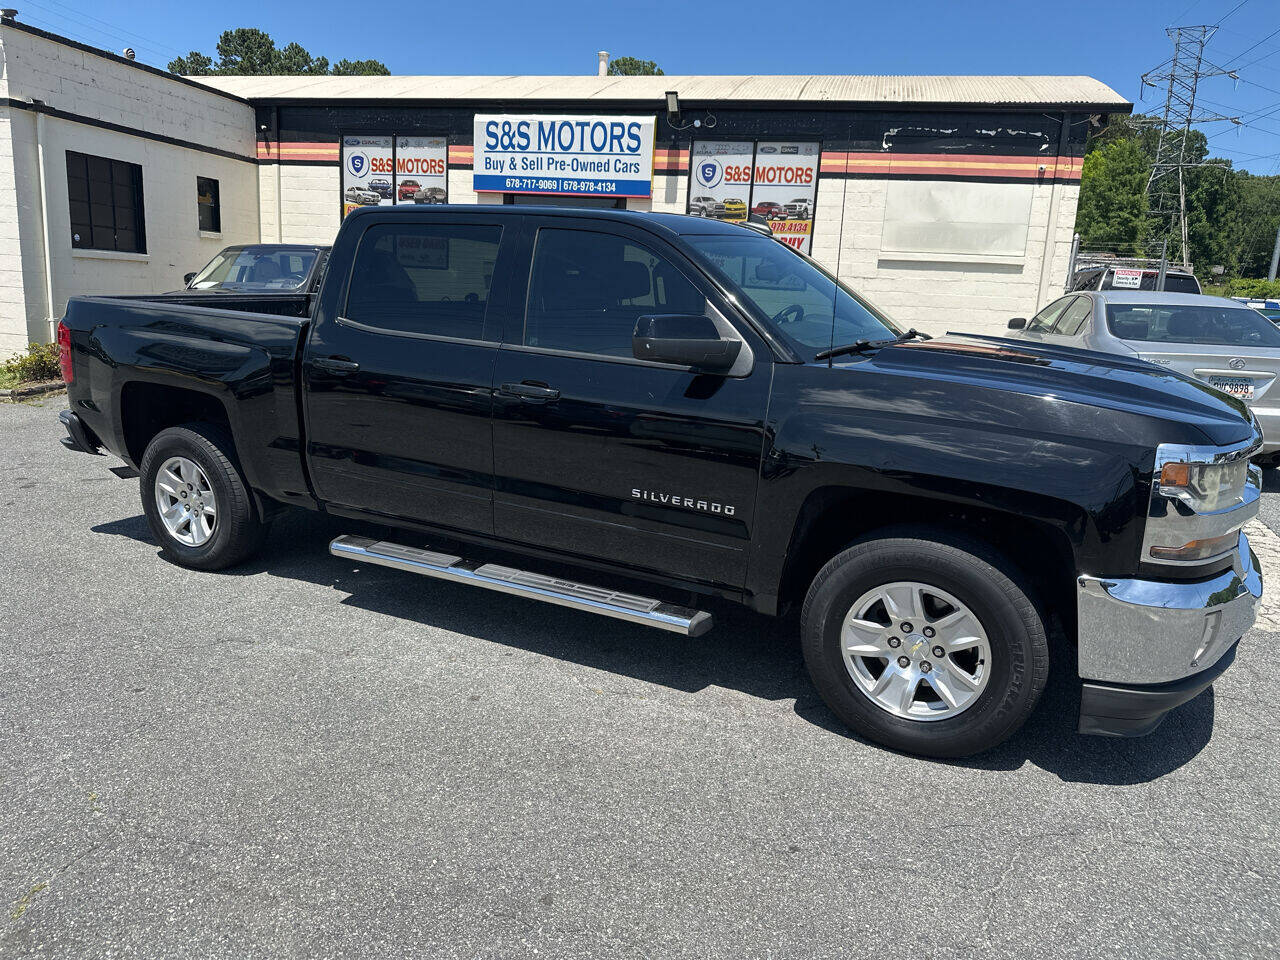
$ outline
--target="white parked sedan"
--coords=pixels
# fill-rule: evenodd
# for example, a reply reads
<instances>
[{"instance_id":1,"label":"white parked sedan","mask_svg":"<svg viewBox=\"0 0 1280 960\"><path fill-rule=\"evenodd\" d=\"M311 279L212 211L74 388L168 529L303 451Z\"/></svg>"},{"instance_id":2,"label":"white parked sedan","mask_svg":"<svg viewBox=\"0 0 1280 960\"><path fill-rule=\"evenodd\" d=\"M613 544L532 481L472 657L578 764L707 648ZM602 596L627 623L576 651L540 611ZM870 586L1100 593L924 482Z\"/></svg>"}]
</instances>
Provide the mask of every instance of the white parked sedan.
<instances>
[{"instance_id":1,"label":"white parked sedan","mask_svg":"<svg viewBox=\"0 0 1280 960\"><path fill-rule=\"evenodd\" d=\"M1076 292L1057 299L1029 320L1020 317L1009 321L1011 338L1133 356L1198 379L1250 406L1264 434L1264 453L1272 465L1280 461L1280 389L1275 386L1280 370L1280 330L1257 311L1229 299L1202 295L1137 290Z\"/></svg>"}]
</instances>

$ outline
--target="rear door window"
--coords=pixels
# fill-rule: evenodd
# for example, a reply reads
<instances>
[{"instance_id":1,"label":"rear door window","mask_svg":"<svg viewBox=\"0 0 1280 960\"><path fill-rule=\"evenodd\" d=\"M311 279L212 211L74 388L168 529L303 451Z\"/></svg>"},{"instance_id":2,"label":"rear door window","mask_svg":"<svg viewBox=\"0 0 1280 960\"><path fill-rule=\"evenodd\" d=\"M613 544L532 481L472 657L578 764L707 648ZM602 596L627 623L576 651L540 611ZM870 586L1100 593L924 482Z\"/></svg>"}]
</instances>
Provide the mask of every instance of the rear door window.
<instances>
[{"instance_id":1,"label":"rear door window","mask_svg":"<svg viewBox=\"0 0 1280 960\"><path fill-rule=\"evenodd\" d=\"M502 232L501 225L390 223L371 226L363 236L356 254L344 319L389 332L472 340L493 340L484 333L485 318Z\"/></svg>"},{"instance_id":2,"label":"rear door window","mask_svg":"<svg viewBox=\"0 0 1280 960\"><path fill-rule=\"evenodd\" d=\"M706 299L670 261L641 244L618 235L574 229L544 228L538 231L531 271L523 343L528 346L622 358L632 358L632 339L638 317L653 313L697 315L706 314Z\"/></svg>"}]
</instances>

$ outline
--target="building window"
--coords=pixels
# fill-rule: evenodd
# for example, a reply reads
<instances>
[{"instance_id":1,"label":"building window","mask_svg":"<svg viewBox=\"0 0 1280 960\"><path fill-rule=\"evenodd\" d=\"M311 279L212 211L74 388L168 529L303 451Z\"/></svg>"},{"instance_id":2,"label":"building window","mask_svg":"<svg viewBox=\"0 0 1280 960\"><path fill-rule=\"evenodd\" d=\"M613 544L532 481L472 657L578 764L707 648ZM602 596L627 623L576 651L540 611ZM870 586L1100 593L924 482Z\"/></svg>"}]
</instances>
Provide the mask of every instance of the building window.
<instances>
[{"instance_id":1,"label":"building window","mask_svg":"<svg viewBox=\"0 0 1280 960\"><path fill-rule=\"evenodd\" d=\"M146 253L143 198L142 167L136 164L67 151L66 156L72 244L74 248L140 253Z\"/></svg>"},{"instance_id":2,"label":"building window","mask_svg":"<svg viewBox=\"0 0 1280 960\"><path fill-rule=\"evenodd\" d=\"M207 232L221 232L219 188L219 182L215 178L197 177L197 193L199 230Z\"/></svg>"}]
</instances>

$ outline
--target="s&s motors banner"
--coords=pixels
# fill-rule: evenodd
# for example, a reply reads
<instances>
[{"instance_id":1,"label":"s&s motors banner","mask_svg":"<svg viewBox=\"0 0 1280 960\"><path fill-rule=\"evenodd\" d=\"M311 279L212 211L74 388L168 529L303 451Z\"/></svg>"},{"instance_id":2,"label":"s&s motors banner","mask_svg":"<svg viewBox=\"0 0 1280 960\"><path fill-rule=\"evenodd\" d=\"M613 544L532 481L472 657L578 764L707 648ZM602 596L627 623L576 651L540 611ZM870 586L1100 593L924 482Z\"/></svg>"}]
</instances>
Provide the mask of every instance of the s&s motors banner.
<instances>
[{"instance_id":1,"label":"s&s motors banner","mask_svg":"<svg viewBox=\"0 0 1280 960\"><path fill-rule=\"evenodd\" d=\"M751 213L766 217L776 238L805 253L810 251L814 218L820 149L818 142L736 141L696 141L692 146L687 212L691 215L741 222Z\"/></svg>"},{"instance_id":2,"label":"s&s motors banner","mask_svg":"<svg viewBox=\"0 0 1280 960\"><path fill-rule=\"evenodd\" d=\"M693 146L690 162L690 182L687 211L691 215L733 221L746 220L751 193L754 146L753 142L717 141L696 141Z\"/></svg>"},{"instance_id":3,"label":"s&s motors banner","mask_svg":"<svg viewBox=\"0 0 1280 960\"><path fill-rule=\"evenodd\" d=\"M810 252L813 226L820 151L818 143L770 142L757 143L753 180L751 212L762 215L769 219L775 237L806 254Z\"/></svg>"},{"instance_id":4,"label":"s&s motors banner","mask_svg":"<svg viewBox=\"0 0 1280 960\"><path fill-rule=\"evenodd\" d=\"M345 136L342 141L342 176L343 216L359 206L374 205L389 205L394 203L392 136Z\"/></svg>"},{"instance_id":5,"label":"s&s motors banner","mask_svg":"<svg viewBox=\"0 0 1280 960\"><path fill-rule=\"evenodd\" d=\"M473 189L478 192L649 197L652 191L654 127L654 116L496 115L477 114L474 119Z\"/></svg>"},{"instance_id":6,"label":"s&s motors banner","mask_svg":"<svg viewBox=\"0 0 1280 960\"><path fill-rule=\"evenodd\" d=\"M447 202L447 138L442 137L397 137L395 154L396 188L396 203L442 204Z\"/></svg>"}]
</instances>

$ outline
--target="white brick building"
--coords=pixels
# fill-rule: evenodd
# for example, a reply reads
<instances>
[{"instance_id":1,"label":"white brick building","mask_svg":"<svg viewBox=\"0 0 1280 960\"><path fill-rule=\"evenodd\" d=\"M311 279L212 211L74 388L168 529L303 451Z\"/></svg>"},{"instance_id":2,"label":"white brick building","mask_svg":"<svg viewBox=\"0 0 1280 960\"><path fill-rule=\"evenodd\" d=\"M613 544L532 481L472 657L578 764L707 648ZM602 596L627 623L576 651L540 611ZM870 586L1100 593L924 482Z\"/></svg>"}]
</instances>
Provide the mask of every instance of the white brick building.
<instances>
[{"instance_id":1,"label":"white brick building","mask_svg":"<svg viewBox=\"0 0 1280 960\"><path fill-rule=\"evenodd\" d=\"M699 157L715 146L743 150L755 172L737 199L766 212L773 194L755 181L763 153L810 151L815 172L806 227L811 254L896 319L932 333L955 328L998 334L1010 316L1029 315L1063 288L1070 250L1084 141L1092 123L1133 106L1099 82L1086 77L213 77L195 83L11 21L0 22L0 208L0 287L0 356L48 338L69 296L94 293L147 293L175 289L224 245L245 242L331 242L344 206L343 136L442 138L448 203L523 202L521 194L473 191L474 115L516 113L655 117L651 193L609 203L643 211L693 212L690 191ZM678 92L681 112L668 115L665 94ZM99 202L108 181L117 206ZM387 203L400 200L398 175Z\"/></svg>"}]
</instances>

